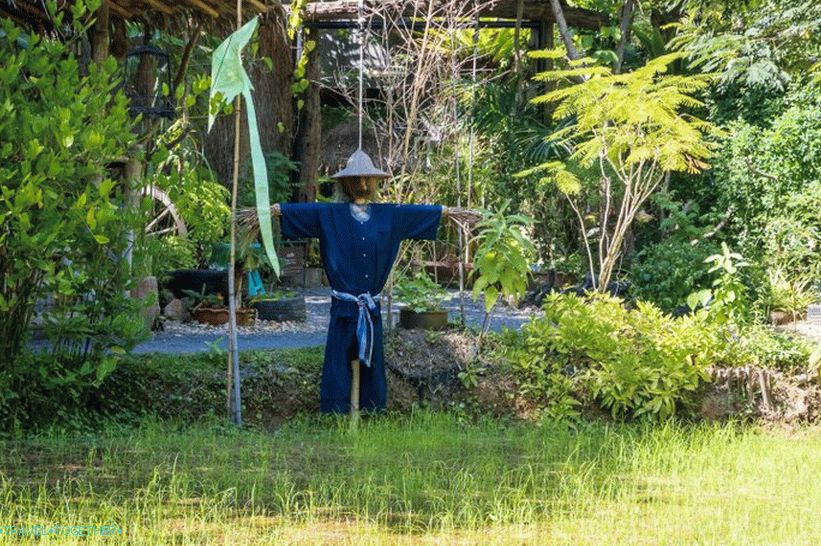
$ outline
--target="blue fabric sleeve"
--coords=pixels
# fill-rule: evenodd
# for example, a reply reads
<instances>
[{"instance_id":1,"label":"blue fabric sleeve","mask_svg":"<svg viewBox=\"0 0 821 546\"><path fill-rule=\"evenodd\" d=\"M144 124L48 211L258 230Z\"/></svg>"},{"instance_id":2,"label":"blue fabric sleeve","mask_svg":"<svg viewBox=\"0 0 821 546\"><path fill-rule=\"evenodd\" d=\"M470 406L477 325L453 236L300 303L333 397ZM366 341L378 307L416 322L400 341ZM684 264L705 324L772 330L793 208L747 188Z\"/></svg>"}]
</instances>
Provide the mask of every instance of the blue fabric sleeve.
<instances>
[{"instance_id":1,"label":"blue fabric sleeve","mask_svg":"<svg viewBox=\"0 0 821 546\"><path fill-rule=\"evenodd\" d=\"M320 237L321 225L320 216L323 211L328 205L324 203L280 203L280 224L282 237L286 239L294 239Z\"/></svg>"},{"instance_id":2,"label":"blue fabric sleeve","mask_svg":"<svg viewBox=\"0 0 821 546\"><path fill-rule=\"evenodd\" d=\"M401 239L435 240L442 213L442 205L396 205L393 219L395 228Z\"/></svg>"}]
</instances>

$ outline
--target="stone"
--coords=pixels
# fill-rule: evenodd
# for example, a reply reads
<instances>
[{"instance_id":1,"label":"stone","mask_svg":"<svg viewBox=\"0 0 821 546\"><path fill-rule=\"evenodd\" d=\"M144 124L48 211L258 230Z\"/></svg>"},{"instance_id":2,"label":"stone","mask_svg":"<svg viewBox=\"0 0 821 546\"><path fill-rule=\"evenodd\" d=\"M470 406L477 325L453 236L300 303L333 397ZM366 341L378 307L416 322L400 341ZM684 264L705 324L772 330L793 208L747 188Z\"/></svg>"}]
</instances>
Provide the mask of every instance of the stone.
<instances>
[{"instance_id":1,"label":"stone","mask_svg":"<svg viewBox=\"0 0 821 546\"><path fill-rule=\"evenodd\" d=\"M161 311L159 301L158 283L156 276L148 276L139 280L137 286L131 290L131 297L135 299L142 300L150 299L152 303L142 308L141 314L148 329L152 329L155 322L159 316Z\"/></svg>"},{"instance_id":2,"label":"stone","mask_svg":"<svg viewBox=\"0 0 821 546\"><path fill-rule=\"evenodd\" d=\"M163 314L166 318L182 322L188 319L188 313L181 299L177 298L174 298L167 304L163 310Z\"/></svg>"}]
</instances>

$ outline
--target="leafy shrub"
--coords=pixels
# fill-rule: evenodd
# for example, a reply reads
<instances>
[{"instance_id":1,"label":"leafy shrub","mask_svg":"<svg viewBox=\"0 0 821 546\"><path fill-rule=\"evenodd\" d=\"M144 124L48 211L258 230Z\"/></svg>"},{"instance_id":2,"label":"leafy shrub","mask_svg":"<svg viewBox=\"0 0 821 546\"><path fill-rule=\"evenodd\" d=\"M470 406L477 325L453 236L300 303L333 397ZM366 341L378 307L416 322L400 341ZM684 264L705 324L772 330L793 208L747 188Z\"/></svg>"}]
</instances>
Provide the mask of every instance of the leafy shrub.
<instances>
[{"instance_id":1,"label":"leafy shrub","mask_svg":"<svg viewBox=\"0 0 821 546\"><path fill-rule=\"evenodd\" d=\"M197 252L197 243L190 238L175 236L148 237L139 247L139 252L134 253L134 272L139 277L153 275L160 276L166 272L178 269L192 269L198 267Z\"/></svg>"},{"instance_id":2,"label":"leafy shrub","mask_svg":"<svg viewBox=\"0 0 821 546\"><path fill-rule=\"evenodd\" d=\"M149 169L152 182L156 187L166 191L188 228L188 238L197 243L198 258L202 258L205 252L214 243L222 239L230 222L229 190L217 181L213 172L206 167L195 163L200 160L193 154L197 150L176 149L173 153L161 147L151 158Z\"/></svg>"},{"instance_id":3,"label":"leafy shrub","mask_svg":"<svg viewBox=\"0 0 821 546\"><path fill-rule=\"evenodd\" d=\"M787 372L794 372L805 369L810 363L813 348L813 344L799 335L776 331L766 326L754 324L746 327L734 338L732 343L728 344L723 363L730 366L752 365L764 368L774 368Z\"/></svg>"},{"instance_id":4,"label":"leafy shrub","mask_svg":"<svg viewBox=\"0 0 821 546\"><path fill-rule=\"evenodd\" d=\"M531 219L519 214L510 215L505 213L510 203L502 205L496 212L485 212L483 219L475 226L479 233L474 240L480 243L475 255L474 269L470 272L474 279L472 294L475 300L483 293L486 312L490 311L500 295L518 300L525 293L530 272L530 263L536 251L532 243L523 233L523 228L532 223Z\"/></svg>"},{"instance_id":5,"label":"leafy shrub","mask_svg":"<svg viewBox=\"0 0 821 546\"><path fill-rule=\"evenodd\" d=\"M719 323L739 324L748 321L751 308L747 286L742 282L739 269L751 265L744 261L741 255L730 250L726 243L722 243L721 252L708 257L704 262L714 264L709 268L708 273L718 273L712 284L711 299L702 299L702 303L706 304L711 318ZM692 298L688 298L688 303L693 310Z\"/></svg>"},{"instance_id":6,"label":"leafy shrub","mask_svg":"<svg viewBox=\"0 0 821 546\"><path fill-rule=\"evenodd\" d=\"M820 297L811 283L813 279L804 274L791 279L787 275L781 268L774 268L769 271L767 286L765 287L763 303L766 310L782 311L790 314L795 320L806 311L808 306L816 301Z\"/></svg>"},{"instance_id":7,"label":"leafy shrub","mask_svg":"<svg viewBox=\"0 0 821 546\"><path fill-rule=\"evenodd\" d=\"M413 279L404 278L399 280L396 285L396 289L397 297L414 312L420 313L424 312L437 311L442 309L442 303L451 297L449 293L431 279L424 273L419 273Z\"/></svg>"},{"instance_id":8,"label":"leafy shrub","mask_svg":"<svg viewBox=\"0 0 821 546\"><path fill-rule=\"evenodd\" d=\"M782 269L814 279L821 279L821 180L816 180L788 198L784 207L778 215L770 219L764 229L763 249L767 267L771 269Z\"/></svg>"},{"instance_id":9,"label":"leafy shrub","mask_svg":"<svg viewBox=\"0 0 821 546\"><path fill-rule=\"evenodd\" d=\"M279 151L264 152L264 158L269 180L269 198L272 203L287 201L291 199L294 186L291 182L291 175L299 170L298 163L290 160ZM240 174L238 196L238 206L243 207L256 207L256 198L252 167L250 159L244 163Z\"/></svg>"},{"instance_id":10,"label":"leafy shrub","mask_svg":"<svg viewBox=\"0 0 821 546\"><path fill-rule=\"evenodd\" d=\"M702 265L706 259L717 251L718 247L706 241L693 246L689 242L677 240L667 240L647 247L638 254L636 263L631 270L630 277L633 284L631 290L636 298L654 303L663 310L670 312L686 302L687 297L693 292L711 286L710 274Z\"/></svg>"},{"instance_id":11,"label":"leafy shrub","mask_svg":"<svg viewBox=\"0 0 821 546\"><path fill-rule=\"evenodd\" d=\"M811 185L821 179L821 93L816 83L809 98L787 109L775 119L770 127L762 128L739 122L729 125L731 133L714 165L714 181L710 186L717 192L716 203L719 209L734 209L728 229L736 240L738 249L750 259L764 258L772 249L772 219L785 217L800 218L815 215L817 227L818 213L817 200L806 201L801 198L806 192L813 192ZM789 227L787 231L779 229L782 234L789 234ZM795 206L788 209L789 202L794 202Z\"/></svg>"},{"instance_id":12,"label":"leafy shrub","mask_svg":"<svg viewBox=\"0 0 821 546\"><path fill-rule=\"evenodd\" d=\"M543 404L548 412L569 414L575 404L569 398L580 401L587 393L618 418L666 418L687 407L700 382L707 379L706 369L720 360L722 343L721 330L710 322L708 313L702 312L679 318L671 317L652 304L639 302L634 310L625 309L621 300L604 295L593 295L586 300L574 295L553 294L544 303L545 315L523 326L513 360L513 368L522 392Z\"/></svg>"},{"instance_id":13,"label":"leafy shrub","mask_svg":"<svg viewBox=\"0 0 821 546\"><path fill-rule=\"evenodd\" d=\"M0 378L0 410L18 410L25 389L34 386L81 395L88 384L106 375L115 367L117 354L129 349L144 333L136 302L123 295L134 283L126 263L122 258L128 246L127 231L139 227L138 215L125 209L123 185L107 176L107 161L125 155L133 139L127 100L121 92L111 94L118 78L115 59L89 65L86 77L72 51L75 44L45 39L35 34L27 36L8 19L0 19L0 189L0 278L0 352L8 365ZM52 343L45 357L39 360L26 355L26 339L36 300L52 295L55 302L45 329ZM73 36L84 36L89 17L83 2L76 2L72 10ZM54 28L62 28L63 14L57 14Z\"/></svg>"}]
</instances>

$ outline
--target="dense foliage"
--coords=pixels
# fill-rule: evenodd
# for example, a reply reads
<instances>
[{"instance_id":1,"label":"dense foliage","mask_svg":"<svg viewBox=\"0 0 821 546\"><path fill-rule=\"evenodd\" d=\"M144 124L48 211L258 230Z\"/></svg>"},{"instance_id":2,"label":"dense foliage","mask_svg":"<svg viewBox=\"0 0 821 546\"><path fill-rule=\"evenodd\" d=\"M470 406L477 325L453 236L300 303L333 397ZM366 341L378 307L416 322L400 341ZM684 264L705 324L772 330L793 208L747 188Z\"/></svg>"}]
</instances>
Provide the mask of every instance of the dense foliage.
<instances>
[{"instance_id":1,"label":"dense foliage","mask_svg":"<svg viewBox=\"0 0 821 546\"><path fill-rule=\"evenodd\" d=\"M0 351L6 364L0 373L0 410L20 416L25 410L16 400L35 387L56 398L80 396L115 368L117 354L130 349L146 328L139 313L139 302L125 296L133 281L125 258L128 231L135 226L135 216L122 208L128 190L111 178L106 168L109 162L124 155L133 138L125 96L115 90L117 69L113 58L99 65L88 65L88 76L82 76L79 63L66 44L23 32L8 19L1 19L0 28L0 183L2 191L0 198L0 278ZM35 357L25 353L35 302L48 296L54 300L44 326L51 345L43 356ZM81 2L74 18L78 25L84 15Z\"/></svg>"},{"instance_id":2,"label":"dense foliage","mask_svg":"<svg viewBox=\"0 0 821 546\"><path fill-rule=\"evenodd\" d=\"M557 418L568 418L577 415L575 408L585 397L592 397L615 417L668 417L685 408L701 381L707 379L707 368L719 362L723 343L721 331L710 322L706 313L697 313L676 320L652 305L640 302L635 310L626 309L618 299L603 295L592 296L587 301L576 296L557 296L549 297L545 304L545 317L531 321L522 330L509 355L522 392L538 401L548 415Z\"/></svg>"}]
</instances>

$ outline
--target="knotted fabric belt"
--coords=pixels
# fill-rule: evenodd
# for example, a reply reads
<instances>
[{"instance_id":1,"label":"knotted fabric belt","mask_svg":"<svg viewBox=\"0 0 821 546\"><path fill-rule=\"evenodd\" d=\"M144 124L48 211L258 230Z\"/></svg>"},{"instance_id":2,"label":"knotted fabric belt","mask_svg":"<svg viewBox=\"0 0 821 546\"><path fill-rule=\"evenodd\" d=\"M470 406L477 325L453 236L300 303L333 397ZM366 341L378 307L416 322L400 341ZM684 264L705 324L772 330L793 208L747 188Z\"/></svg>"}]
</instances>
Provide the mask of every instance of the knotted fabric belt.
<instances>
[{"instance_id":1,"label":"knotted fabric belt","mask_svg":"<svg viewBox=\"0 0 821 546\"><path fill-rule=\"evenodd\" d=\"M358 341L358 355L359 361L370 368L374 343L374 326L370 311L376 311L376 304L380 298L380 294L373 296L368 292L355 296L349 293L332 290L332 297L342 301L354 303L358 304L358 315L356 332Z\"/></svg>"}]
</instances>

